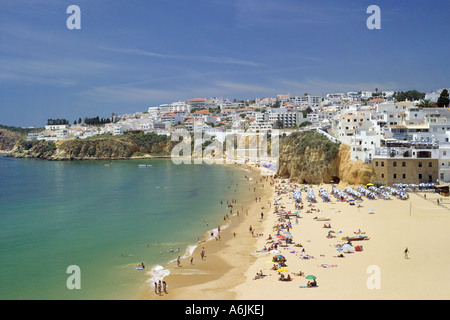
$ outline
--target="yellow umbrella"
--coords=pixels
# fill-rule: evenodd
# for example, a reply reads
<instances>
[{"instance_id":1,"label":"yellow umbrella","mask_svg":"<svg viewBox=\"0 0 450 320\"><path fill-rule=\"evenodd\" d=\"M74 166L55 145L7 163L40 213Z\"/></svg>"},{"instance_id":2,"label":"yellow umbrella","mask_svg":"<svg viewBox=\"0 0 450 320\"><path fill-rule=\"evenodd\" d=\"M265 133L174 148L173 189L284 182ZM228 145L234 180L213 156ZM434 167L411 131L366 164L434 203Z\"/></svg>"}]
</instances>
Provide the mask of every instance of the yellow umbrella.
<instances>
[{"instance_id":1,"label":"yellow umbrella","mask_svg":"<svg viewBox=\"0 0 450 320\"><path fill-rule=\"evenodd\" d=\"M281 268L275 271L279 272L288 272L288 269L284 268Z\"/></svg>"}]
</instances>

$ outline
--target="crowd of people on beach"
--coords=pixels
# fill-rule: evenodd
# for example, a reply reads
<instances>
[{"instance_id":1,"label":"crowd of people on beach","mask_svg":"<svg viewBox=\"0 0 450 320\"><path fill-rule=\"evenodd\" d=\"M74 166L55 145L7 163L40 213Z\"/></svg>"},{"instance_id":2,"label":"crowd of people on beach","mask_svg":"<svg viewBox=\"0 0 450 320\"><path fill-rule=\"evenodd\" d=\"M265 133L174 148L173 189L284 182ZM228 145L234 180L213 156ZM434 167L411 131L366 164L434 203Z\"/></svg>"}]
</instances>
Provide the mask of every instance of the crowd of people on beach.
<instances>
[{"instance_id":1,"label":"crowd of people on beach","mask_svg":"<svg viewBox=\"0 0 450 320\"><path fill-rule=\"evenodd\" d=\"M292 245L290 252L297 253L300 259L315 259L315 257L306 253L306 250L302 244L295 242L290 230L294 228L292 219L295 218L295 224L299 224L299 219L303 218L299 213L322 213L321 209L316 207L317 202L311 185L300 185L286 180L277 180L274 185L275 197L273 200L273 213L277 218L277 222L272 226L275 236L270 235L266 240L266 244L262 250L256 252L261 253L267 252L275 255L272 260L274 263L270 270L276 272L278 280L283 282L295 280L291 275L305 278L309 280L304 287L309 288L318 286L315 275L305 275L304 271L287 273L287 258L281 255L280 246L287 250ZM336 234L342 233L333 231L329 219L316 216L313 219L317 221L328 221L323 224L323 228L327 229L326 238L332 239L336 238ZM334 247L341 252L334 257L341 258L345 258L343 249L347 250L357 248L357 251L362 251L363 246L352 247L352 243L349 239L345 244L338 244ZM261 279L265 278L261 271L255 275L254 279ZM326 268L331 267L337 267L337 265L323 264L318 266ZM354 235L361 237L362 231L358 230ZM302 200L302 193L306 195L306 201ZM364 238L357 238L347 237L351 239L359 240ZM328 194L322 189L321 195ZM330 202L327 197L323 202ZM300 251L291 249L301 248ZM287 203L293 203L293 209L291 205ZM305 206L304 202L309 202Z\"/></svg>"}]
</instances>

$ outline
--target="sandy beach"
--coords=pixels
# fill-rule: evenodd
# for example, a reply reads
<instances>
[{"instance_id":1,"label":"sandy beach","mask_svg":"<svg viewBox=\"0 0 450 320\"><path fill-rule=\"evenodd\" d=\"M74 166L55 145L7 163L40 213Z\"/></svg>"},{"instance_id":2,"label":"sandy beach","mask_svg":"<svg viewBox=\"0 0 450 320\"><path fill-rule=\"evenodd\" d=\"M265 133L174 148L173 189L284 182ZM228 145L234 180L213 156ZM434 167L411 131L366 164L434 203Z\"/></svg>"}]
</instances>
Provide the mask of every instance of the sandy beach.
<instances>
[{"instance_id":1,"label":"sandy beach","mask_svg":"<svg viewBox=\"0 0 450 320\"><path fill-rule=\"evenodd\" d=\"M450 262L450 256L446 252L449 237L446 231L450 221L450 200L444 198L438 206L437 199L443 198L436 194L428 194L424 200L423 193L410 193L409 200L401 200L393 197L389 200L376 199L371 201L364 197L359 207L345 202L338 202L331 196L331 202L325 203L318 197L313 209L320 210L306 213L308 207L302 210L297 224L293 218L291 232L295 243L300 243L303 247L290 246L279 249L287 259L287 269L293 280L289 282L278 281L278 273L269 269L274 263L268 263L272 255L265 253L256 253L257 260L246 272L246 281L236 287L236 299L427 299L448 299L450 295L450 277L445 270ZM361 244L364 250L351 252L337 251L336 245L348 243L342 237L353 236L361 231L370 240L352 241L353 248ZM300 288L307 285L307 275L316 275L318 288ZM281 197L287 208L292 208L292 200L287 193ZM277 223L276 217L272 215L272 226L268 223L265 232L274 234L272 227ZM261 269L267 276L256 280L252 280ZM312 187L317 196L319 187L331 190L331 185ZM257 245L260 250L266 245L262 238ZM334 231L334 238L326 238L330 230ZM318 221L315 217L331 219L328 221ZM409 252L407 259L403 253L407 247ZM303 256L309 256L309 259L302 259L301 254L304 248ZM324 224L330 223L331 228L324 228ZM296 276L301 270L305 276ZM302 198L306 200L306 193L302 193ZM346 185L340 185L340 190L344 189ZM342 253L344 258L336 257Z\"/></svg>"},{"instance_id":2,"label":"sandy beach","mask_svg":"<svg viewBox=\"0 0 450 320\"><path fill-rule=\"evenodd\" d=\"M236 298L235 287L247 280L244 271L252 264L256 262L256 257L249 253L256 249L258 233L262 233L265 222L261 220L261 211L267 217L271 212L268 201L273 196L273 189L270 185L271 178L265 178L257 167L238 165L243 169L247 171L246 176L251 179L250 183L255 192L249 192L252 196L242 202L233 204L233 214L220 226L221 230L218 235L216 230L212 240L209 232L205 233L204 239L198 244L192 255L180 260L180 266L175 262L165 266L171 273L163 279L167 282L168 294L156 295L151 285L149 289L147 283L143 289L142 299L171 300L185 300L190 299L207 300L214 299L231 300ZM226 199L224 199L224 211L229 211L226 207ZM205 258L201 258L202 248L205 252ZM253 233L248 230L251 224Z\"/></svg>"},{"instance_id":3,"label":"sandy beach","mask_svg":"<svg viewBox=\"0 0 450 320\"><path fill-rule=\"evenodd\" d=\"M331 193L332 184L305 186L314 191L317 201L308 206L306 190L301 192L304 207L299 211L298 218L292 216L287 220L274 213L275 201L286 211L296 212L292 191L297 186L278 180L272 187L268 181L256 184L255 197L261 197L261 202L255 202L254 198L241 205L248 209L248 215L242 214L232 217L227 228L220 233L220 241L209 241L199 244L193 255L193 265L188 258L181 260L180 267L175 263L169 264L170 275L164 278L168 285L168 294L157 295L151 291L144 294L143 299L179 300L267 300L342 299L450 299L450 277L446 271L450 261L450 256L446 251L449 237L447 231L450 221L450 199L433 193L411 192L408 200L400 200L391 195L390 200L378 199L369 200L364 195L359 203L351 206L347 201L338 201ZM275 241L279 241L274 225L286 226L290 223L289 231L293 243L286 246L283 239L277 249L286 259L286 271L279 272L272 270L274 254L266 250L274 243L268 239L270 234ZM366 236L369 240L351 241L351 251L337 250L348 241L341 238L358 235ZM330 195L330 202L323 202L319 195L319 188L324 188ZM317 287L307 287L309 275L316 276ZM280 274L291 277L292 281L279 281ZM200 251L204 247L206 254L205 260L201 260ZM260 272L265 276L255 279L255 275ZM257 182L259 175L255 169L254 178ZM280 234L287 232L287 228L280 228ZM341 184L337 188L344 190L346 184ZM356 246L362 246L362 251L355 251ZM286 191L277 194L275 188ZM250 224L254 230L253 236L249 229ZM324 228L324 224L330 224L331 228ZM408 247L408 257L403 253ZM261 211L264 215L261 222Z\"/></svg>"}]
</instances>

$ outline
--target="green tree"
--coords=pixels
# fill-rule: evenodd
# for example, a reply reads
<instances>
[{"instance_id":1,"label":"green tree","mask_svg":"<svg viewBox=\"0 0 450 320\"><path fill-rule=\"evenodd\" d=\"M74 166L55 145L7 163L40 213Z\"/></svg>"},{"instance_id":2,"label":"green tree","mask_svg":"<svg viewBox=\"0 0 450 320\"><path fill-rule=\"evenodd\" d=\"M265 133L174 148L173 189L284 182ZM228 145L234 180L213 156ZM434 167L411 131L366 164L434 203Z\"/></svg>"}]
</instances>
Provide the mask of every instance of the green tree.
<instances>
[{"instance_id":1,"label":"green tree","mask_svg":"<svg viewBox=\"0 0 450 320\"><path fill-rule=\"evenodd\" d=\"M423 102L418 105L419 107L426 108L431 108L436 107L435 103L432 103L430 100L426 99L427 100L423 100Z\"/></svg>"},{"instance_id":2,"label":"green tree","mask_svg":"<svg viewBox=\"0 0 450 320\"><path fill-rule=\"evenodd\" d=\"M394 93L393 98L398 102L407 100L411 101L415 101L419 100L424 99L425 95L425 93L422 93L416 90L410 90L405 92L399 91Z\"/></svg>"},{"instance_id":3,"label":"green tree","mask_svg":"<svg viewBox=\"0 0 450 320\"><path fill-rule=\"evenodd\" d=\"M437 101L437 103L438 107L445 108L447 108L449 105L450 104L449 93L447 89L444 89L441 93Z\"/></svg>"}]
</instances>

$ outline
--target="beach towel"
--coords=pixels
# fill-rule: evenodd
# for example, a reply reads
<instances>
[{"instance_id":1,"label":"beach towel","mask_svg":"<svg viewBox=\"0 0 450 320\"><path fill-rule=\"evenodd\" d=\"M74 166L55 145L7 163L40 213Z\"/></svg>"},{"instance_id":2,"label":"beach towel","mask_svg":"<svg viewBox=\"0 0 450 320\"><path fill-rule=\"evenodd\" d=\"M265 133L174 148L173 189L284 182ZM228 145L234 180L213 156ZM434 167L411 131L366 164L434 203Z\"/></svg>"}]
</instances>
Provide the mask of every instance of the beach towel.
<instances>
[{"instance_id":1,"label":"beach towel","mask_svg":"<svg viewBox=\"0 0 450 320\"><path fill-rule=\"evenodd\" d=\"M318 286L311 287L305 286L299 286L299 288L318 288Z\"/></svg>"},{"instance_id":2,"label":"beach towel","mask_svg":"<svg viewBox=\"0 0 450 320\"><path fill-rule=\"evenodd\" d=\"M337 267L337 265L323 264L315 266L318 267L329 268L332 267Z\"/></svg>"}]
</instances>

